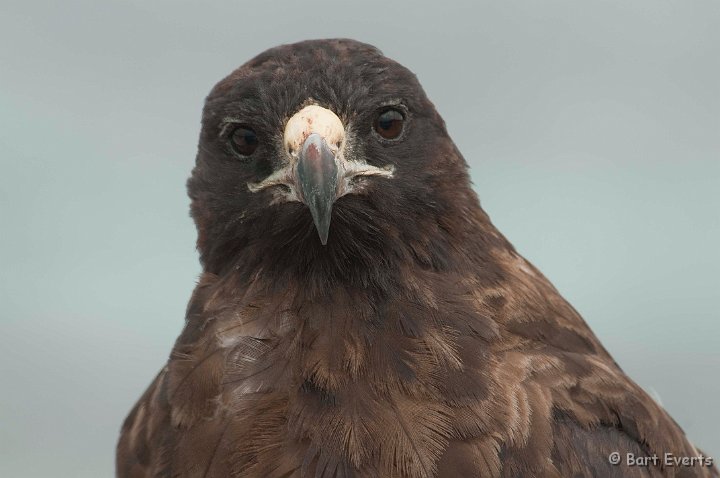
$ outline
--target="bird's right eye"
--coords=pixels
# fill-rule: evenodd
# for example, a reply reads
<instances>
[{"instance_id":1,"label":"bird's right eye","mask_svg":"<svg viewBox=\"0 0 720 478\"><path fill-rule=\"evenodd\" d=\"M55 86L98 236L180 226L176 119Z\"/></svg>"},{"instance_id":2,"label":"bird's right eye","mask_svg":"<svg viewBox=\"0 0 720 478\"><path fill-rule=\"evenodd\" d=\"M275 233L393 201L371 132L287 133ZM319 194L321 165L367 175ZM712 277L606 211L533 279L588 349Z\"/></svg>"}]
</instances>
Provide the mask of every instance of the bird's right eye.
<instances>
[{"instance_id":1,"label":"bird's right eye","mask_svg":"<svg viewBox=\"0 0 720 478\"><path fill-rule=\"evenodd\" d=\"M230 139L233 150L241 156L251 156L256 149L259 143L257 135L253 129L248 126L243 125L236 128L231 134Z\"/></svg>"}]
</instances>

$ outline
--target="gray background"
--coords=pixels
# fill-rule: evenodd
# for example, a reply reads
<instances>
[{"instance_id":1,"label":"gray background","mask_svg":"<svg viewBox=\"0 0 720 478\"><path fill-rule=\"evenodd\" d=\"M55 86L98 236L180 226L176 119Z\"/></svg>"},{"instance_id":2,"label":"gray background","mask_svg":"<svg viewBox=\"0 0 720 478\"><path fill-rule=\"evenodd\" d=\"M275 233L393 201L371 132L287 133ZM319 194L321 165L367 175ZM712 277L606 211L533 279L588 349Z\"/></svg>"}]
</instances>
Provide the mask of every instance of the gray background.
<instances>
[{"instance_id":1,"label":"gray background","mask_svg":"<svg viewBox=\"0 0 720 478\"><path fill-rule=\"evenodd\" d=\"M272 2L68 1L2 2L0 7L0 314L0 475L6 477L111 477L115 442L122 419L164 362L183 321L184 309L199 271L184 182L193 164L203 98L215 81L258 52L277 44L315 37L352 37L372 43L416 72L471 166L474 182L486 210L519 251L535 263L582 314L623 368L642 386L658 397L698 446L720 459L719 309L720 271L720 2L681 0L442 2Z\"/></svg>"}]
</instances>

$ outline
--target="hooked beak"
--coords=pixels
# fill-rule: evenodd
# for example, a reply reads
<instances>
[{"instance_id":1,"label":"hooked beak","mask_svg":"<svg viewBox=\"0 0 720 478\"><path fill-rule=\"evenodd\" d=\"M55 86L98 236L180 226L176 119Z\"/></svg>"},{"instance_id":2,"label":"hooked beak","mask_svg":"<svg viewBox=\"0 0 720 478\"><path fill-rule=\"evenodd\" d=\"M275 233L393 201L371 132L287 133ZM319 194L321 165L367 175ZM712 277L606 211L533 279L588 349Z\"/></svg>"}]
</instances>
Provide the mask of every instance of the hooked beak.
<instances>
[{"instance_id":1,"label":"hooked beak","mask_svg":"<svg viewBox=\"0 0 720 478\"><path fill-rule=\"evenodd\" d=\"M327 245L333 204L338 198L348 194L362 192L363 185L354 178L372 176L392 178L394 173L394 167L390 165L382 167L372 166L360 158L349 159L345 157L344 147L345 139L345 129L339 117L330 110L315 104L303 107L286 122L283 138L283 145L288 154L286 163L260 182L247 184L249 190L254 193L270 188L274 190L273 203L281 202L300 201L307 205L310 211L322 244Z\"/></svg>"},{"instance_id":2,"label":"hooked beak","mask_svg":"<svg viewBox=\"0 0 720 478\"><path fill-rule=\"evenodd\" d=\"M312 133L305 140L299 153L296 169L297 183L301 198L310 210L315 225L323 245L327 244L333 204L337 198L338 166L336 158L325 140L320 134Z\"/></svg>"}]
</instances>

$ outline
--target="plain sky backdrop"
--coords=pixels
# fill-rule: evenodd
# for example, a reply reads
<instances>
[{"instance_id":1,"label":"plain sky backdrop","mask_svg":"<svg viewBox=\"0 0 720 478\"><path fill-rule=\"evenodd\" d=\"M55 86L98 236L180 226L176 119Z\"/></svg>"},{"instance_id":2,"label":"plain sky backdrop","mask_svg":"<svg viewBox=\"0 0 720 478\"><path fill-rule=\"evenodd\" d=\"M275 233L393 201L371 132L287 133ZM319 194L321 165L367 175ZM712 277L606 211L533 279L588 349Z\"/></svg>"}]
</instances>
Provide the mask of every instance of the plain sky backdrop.
<instances>
[{"instance_id":1,"label":"plain sky backdrop","mask_svg":"<svg viewBox=\"0 0 720 478\"><path fill-rule=\"evenodd\" d=\"M112 477L115 448L121 421L164 362L183 324L184 310L199 271L184 183L194 163L202 103L211 86L232 69L268 47L309 38L349 37L372 43L416 73L467 160L484 208L522 254L537 265L585 318L626 372L661 401L695 443L720 460L720 274L720 2L715 0L519 1L248 2L247 1L0 1L0 477Z\"/></svg>"}]
</instances>

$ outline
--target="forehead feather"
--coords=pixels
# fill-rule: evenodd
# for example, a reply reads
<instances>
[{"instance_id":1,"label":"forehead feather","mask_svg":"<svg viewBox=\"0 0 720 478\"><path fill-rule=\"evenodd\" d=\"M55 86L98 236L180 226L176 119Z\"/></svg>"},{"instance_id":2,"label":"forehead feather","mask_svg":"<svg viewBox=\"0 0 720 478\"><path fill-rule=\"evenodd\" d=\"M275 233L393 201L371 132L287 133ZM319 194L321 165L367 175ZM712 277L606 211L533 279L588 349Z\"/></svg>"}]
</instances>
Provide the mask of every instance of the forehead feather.
<instances>
[{"instance_id":1,"label":"forehead feather","mask_svg":"<svg viewBox=\"0 0 720 478\"><path fill-rule=\"evenodd\" d=\"M302 101L309 96L328 103L337 103L338 107L369 96L406 96L419 93L423 94L414 74L398 63L384 56L380 50L370 45L349 39L332 39L328 40L310 40L271 48L253 58L238 68L216 85L208 96L208 100L256 95L278 97L296 96L293 100Z\"/></svg>"},{"instance_id":2,"label":"forehead feather","mask_svg":"<svg viewBox=\"0 0 720 478\"><path fill-rule=\"evenodd\" d=\"M385 59L381 51L371 45L348 39L331 39L329 40L311 40L290 44L286 44L271 48L259 54L235 70L215 86L213 92L221 94L228 91L237 82L251 77L263 72L275 72L296 69L316 69L319 63L331 61L338 61L352 64L362 59L366 62L370 60Z\"/></svg>"}]
</instances>

